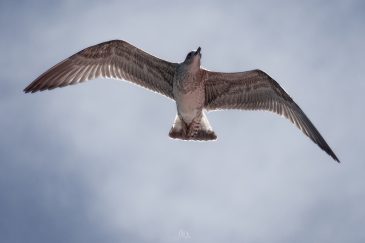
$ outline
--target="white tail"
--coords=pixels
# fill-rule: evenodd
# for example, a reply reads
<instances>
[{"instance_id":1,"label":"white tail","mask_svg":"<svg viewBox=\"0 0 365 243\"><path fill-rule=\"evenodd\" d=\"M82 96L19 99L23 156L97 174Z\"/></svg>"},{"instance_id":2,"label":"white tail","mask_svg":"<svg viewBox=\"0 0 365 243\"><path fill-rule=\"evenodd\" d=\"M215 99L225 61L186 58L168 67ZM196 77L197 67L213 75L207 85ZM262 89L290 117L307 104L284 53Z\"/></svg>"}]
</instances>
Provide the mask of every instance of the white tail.
<instances>
[{"instance_id":1,"label":"white tail","mask_svg":"<svg viewBox=\"0 0 365 243\"><path fill-rule=\"evenodd\" d=\"M184 122L178 115L176 117L173 125L169 133L169 136L174 139L191 140L201 140L199 141L215 140L218 138L217 137L209 123L208 119L207 118L204 113L203 113L202 117L199 123L197 124L193 122L189 125ZM194 129L193 135L189 136L187 131L190 127Z\"/></svg>"}]
</instances>

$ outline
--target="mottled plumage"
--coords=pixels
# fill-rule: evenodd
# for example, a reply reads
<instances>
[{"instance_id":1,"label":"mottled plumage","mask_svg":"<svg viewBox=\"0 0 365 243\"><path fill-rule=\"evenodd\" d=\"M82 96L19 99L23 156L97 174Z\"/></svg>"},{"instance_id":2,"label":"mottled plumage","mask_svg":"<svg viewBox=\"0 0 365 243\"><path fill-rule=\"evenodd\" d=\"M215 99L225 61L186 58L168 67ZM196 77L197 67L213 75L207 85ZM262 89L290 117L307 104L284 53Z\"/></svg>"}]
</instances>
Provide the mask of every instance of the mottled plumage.
<instances>
[{"instance_id":1,"label":"mottled plumage","mask_svg":"<svg viewBox=\"0 0 365 243\"><path fill-rule=\"evenodd\" d=\"M89 80L99 78L110 78L127 80L151 90L158 92L168 97L173 99L172 88L172 80L178 63L171 63L157 58L143 51L124 41L117 40L113 40L89 47L75 54L56 65L44 73L29 85L24 91L27 92L32 92L54 89L54 88L77 84Z\"/></svg>"},{"instance_id":2,"label":"mottled plumage","mask_svg":"<svg viewBox=\"0 0 365 243\"><path fill-rule=\"evenodd\" d=\"M51 68L25 88L25 92L35 92L80 83L84 81L102 77L127 80L175 100L177 107L177 115L169 134L170 137L186 140L213 140L217 138L203 110L239 109L244 110L267 110L283 116L287 118L315 143L326 152L335 160L339 162L337 157L317 130L297 104L293 100L280 86L275 80L262 71L256 70L234 73L211 72L200 67L201 54L200 47L195 51L190 52L183 63L173 63L162 60L147 53L124 41L114 40L89 47L75 54Z\"/></svg>"}]
</instances>

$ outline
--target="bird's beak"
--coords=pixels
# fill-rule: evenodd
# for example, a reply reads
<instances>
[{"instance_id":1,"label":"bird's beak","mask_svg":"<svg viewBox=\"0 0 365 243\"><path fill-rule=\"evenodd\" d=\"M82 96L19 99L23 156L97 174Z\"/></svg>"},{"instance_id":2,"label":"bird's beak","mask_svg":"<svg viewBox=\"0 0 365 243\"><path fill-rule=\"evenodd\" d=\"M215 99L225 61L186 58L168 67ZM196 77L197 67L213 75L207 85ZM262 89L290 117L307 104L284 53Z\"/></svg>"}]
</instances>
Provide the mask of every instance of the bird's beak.
<instances>
[{"instance_id":1,"label":"bird's beak","mask_svg":"<svg viewBox=\"0 0 365 243\"><path fill-rule=\"evenodd\" d=\"M196 49L195 55L196 55L200 54L201 48L202 47L198 47L197 51Z\"/></svg>"}]
</instances>

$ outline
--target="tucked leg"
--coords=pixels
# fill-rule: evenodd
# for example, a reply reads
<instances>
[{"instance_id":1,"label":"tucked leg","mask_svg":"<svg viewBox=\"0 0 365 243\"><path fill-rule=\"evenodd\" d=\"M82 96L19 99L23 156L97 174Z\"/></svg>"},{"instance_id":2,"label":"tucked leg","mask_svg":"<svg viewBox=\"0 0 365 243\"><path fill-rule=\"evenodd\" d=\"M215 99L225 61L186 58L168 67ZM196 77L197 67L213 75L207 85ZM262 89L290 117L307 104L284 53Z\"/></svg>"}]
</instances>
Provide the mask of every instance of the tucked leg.
<instances>
[{"instance_id":1,"label":"tucked leg","mask_svg":"<svg viewBox=\"0 0 365 243\"><path fill-rule=\"evenodd\" d=\"M200 114L192 120L192 121L188 126L187 135L187 139L192 140L193 140L196 134L197 134L201 127L201 122L202 114Z\"/></svg>"}]
</instances>

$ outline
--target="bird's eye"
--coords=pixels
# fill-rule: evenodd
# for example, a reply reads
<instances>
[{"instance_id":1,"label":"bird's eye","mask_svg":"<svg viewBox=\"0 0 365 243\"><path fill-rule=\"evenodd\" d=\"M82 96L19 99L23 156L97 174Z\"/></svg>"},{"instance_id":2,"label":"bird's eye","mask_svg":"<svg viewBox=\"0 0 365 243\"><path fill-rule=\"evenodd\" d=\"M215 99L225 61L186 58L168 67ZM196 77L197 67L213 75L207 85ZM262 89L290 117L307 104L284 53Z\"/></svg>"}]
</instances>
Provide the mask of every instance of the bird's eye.
<instances>
[{"instance_id":1,"label":"bird's eye","mask_svg":"<svg viewBox=\"0 0 365 243\"><path fill-rule=\"evenodd\" d=\"M192 55L191 51L187 56L187 58L190 58Z\"/></svg>"}]
</instances>

